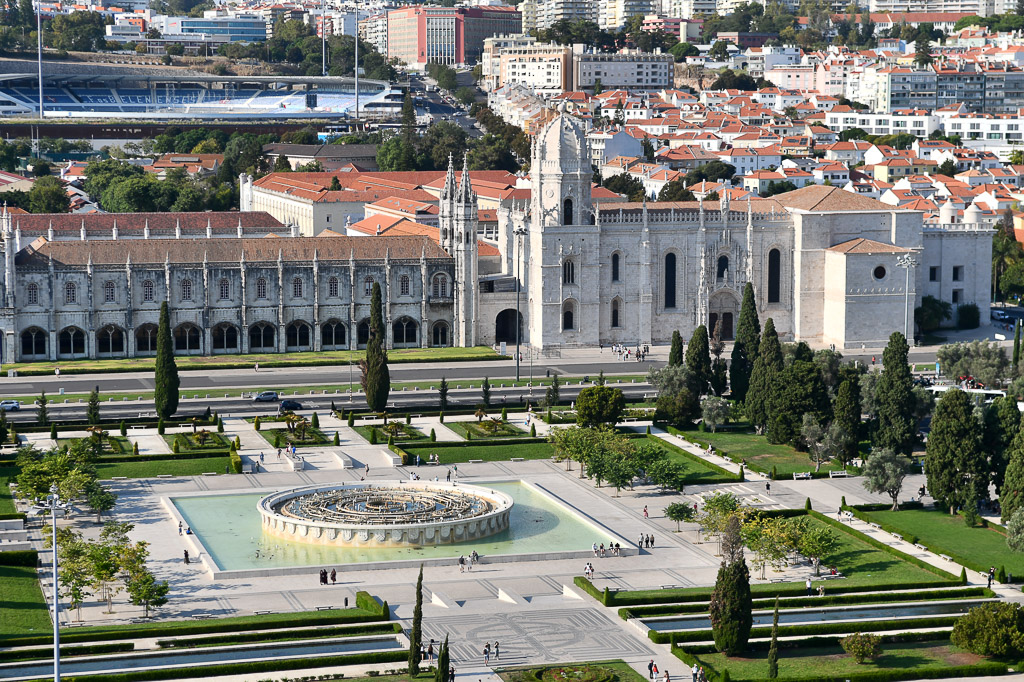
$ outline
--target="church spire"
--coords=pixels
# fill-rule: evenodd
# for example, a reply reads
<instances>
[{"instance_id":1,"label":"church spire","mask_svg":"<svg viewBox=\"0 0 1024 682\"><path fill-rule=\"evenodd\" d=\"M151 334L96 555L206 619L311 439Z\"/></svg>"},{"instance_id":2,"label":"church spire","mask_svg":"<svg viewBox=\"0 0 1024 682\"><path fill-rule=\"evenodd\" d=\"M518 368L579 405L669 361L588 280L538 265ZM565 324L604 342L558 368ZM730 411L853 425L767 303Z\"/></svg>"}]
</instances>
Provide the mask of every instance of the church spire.
<instances>
[{"instance_id":1,"label":"church spire","mask_svg":"<svg viewBox=\"0 0 1024 682\"><path fill-rule=\"evenodd\" d=\"M458 199L460 202L467 201L472 199L472 188L468 168L468 149L464 154L463 167L459 186Z\"/></svg>"},{"instance_id":2,"label":"church spire","mask_svg":"<svg viewBox=\"0 0 1024 682\"><path fill-rule=\"evenodd\" d=\"M456 186L453 154L449 153L449 163L444 184L440 198L442 202L444 201L453 199L455 195L457 187Z\"/></svg>"}]
</instances>

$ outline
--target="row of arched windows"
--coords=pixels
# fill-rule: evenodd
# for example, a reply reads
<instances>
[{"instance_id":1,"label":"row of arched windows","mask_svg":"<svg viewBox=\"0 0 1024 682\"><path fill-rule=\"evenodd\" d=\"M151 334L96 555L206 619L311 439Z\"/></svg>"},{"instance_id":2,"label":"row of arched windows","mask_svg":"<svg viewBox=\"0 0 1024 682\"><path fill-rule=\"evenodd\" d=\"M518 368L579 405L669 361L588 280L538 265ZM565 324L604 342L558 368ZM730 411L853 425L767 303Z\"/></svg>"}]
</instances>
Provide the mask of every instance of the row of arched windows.
<instances>
[{"instance_id":1,"label":"row of arched windows","mask_svg":"<svg viewBox=\"0 0 1024 682\"><path fill-rule=\"evenodd\" d=\"M99 356L118 356L126 353L126 336L122 328L109 324L96 332L96 351ZM172 330L174 350L179 354L198 354L203 352L202 330L193 323L183 323ZM31 327L21 333L21 360L48 360L48 333L37 327ZM78 327L67 327L57 334L57 357L68 358L86 355L86 333ZM277 326L267 322L258 322L248 328L249 351L277 352ZM285 349L289 351L313 350L313 326L303 321L295 321L285 326ZM225 322L217 325L211 330L212 352L240 352L240 334L238 326ZM333 318L320 326L321 350L348 349L348 325ZM420 324L410 317L401 317L392 323L392 335L394 347L415 347L419 345ZM158 326L150 323L139 326L134 333L136 354L156 353ZM433 346L447 346L450 342L450 328L447 322L439 321L431 325L431 338ZM360 322L357 327L357 344L365 347L370 335L369 319Z\"/></svg>"},{"instance_id":2,"label":"row of arched windows","mask_svg":"<svg viewBox=\"0 0 1024 682\"><path fill-rule=\"evenodd\" d=\"M767 265L767 303L779 303L781 296L781 252L777 249L772 249L768 252ZM663 299L665 308L670 309L676 307L676 294L677 260L675 253L667 253L664 258L663 284L664 284ZM721 279L728 277L729 260L727 256L723 255L718 258L716 265L716 277ZM613 281L617 280L618 268L618 254L613 254L612 267Z\"/></svg>"},{"instance_id":3,"label":"row of arched windows","mask_svg":"<svg viewBox=\"0 0 1024 682\"><path fill-rule=\"evenodd\" d=\"M447 275L436 274L432 282L433 296L438 297L447 297L449 288ZM194 282L186 278L179 283L179 293L181 301L192 301L194 293ZM73 282L66 282L64 289L65 304L73 305L78 303L78 285ZM106 281L103 286L103 299L105 303L117 303L116 284L112 281ZM231 300L231 281L225 278L218 281L217 289L219 300ZM155 283L151 280L144 280L142 284L142 302L154 302ZM39 288L37 284L31 283L26 286L27 305L39 305ZM258 278L255 283L256 299L268 299L268 281L264 278ZM327 282L327 294L329 298L337 298L340 293L340 280L336 277L330 277ZM402 275L399 279L399 295L408 297L411 293L411 278L407 275ZM304 279L297 277L292 280L292 298L300 298L304 296ZM364 295L371 295L375 279L369 276L364 279L363 285Z\"/></svg>"}]
</instances>

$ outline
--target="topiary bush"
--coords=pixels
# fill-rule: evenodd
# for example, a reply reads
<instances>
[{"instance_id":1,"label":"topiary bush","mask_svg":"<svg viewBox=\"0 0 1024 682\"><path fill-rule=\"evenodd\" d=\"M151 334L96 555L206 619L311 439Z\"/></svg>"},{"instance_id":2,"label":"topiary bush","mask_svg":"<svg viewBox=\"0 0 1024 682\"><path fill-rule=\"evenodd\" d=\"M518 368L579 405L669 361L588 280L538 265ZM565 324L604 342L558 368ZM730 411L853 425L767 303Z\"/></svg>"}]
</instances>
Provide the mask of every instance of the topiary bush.
<instances>
[{"instance_id":1,"label":"topiary bush","mask_svg":"<svg viewBox=\"0 0 1024 682\"><path fill-rule=\"evenodd\" d=\"M56 423L51 424L50 431L50 438L55 441L58 437L58 431ZM123 427L123 421L122 424Z\"/></svg>"},{"instance_id":2,"label":"topiary bush","mask_svg":"<svg viewBox=\"0 0 1024 682\"><path fill-rule=\"evenodd\" d=\"M222 417L218 416L217 423L217 429L218 433L223 433L224 431L224 425Z\"/></svg>"},{"instance_id":3,"label":"topiary bush","mask_svg":"<svg viewBox=\"0 0 1024 682\"><path fill-rule=\"evenodd\" d=\"M260 416L256 416L254 419L253 424L254 428L257 432L261 430L261 420Z\"/></svg>"},{"instance_id":4,"label":"topiary bush","mask_svg":"<svg viewBox=\"0 0 1024 682\"><path fill-rule=\"evenodd\" d=\"M339 432L335 431L333 437L333 445L337 446L340 445L340 437Z\"/></svg>"},{"instance_id":5,"label":"topiary bush","mask_svg":"<svg viewBox=\"0 0 1024 682\"><path fill-rule=\"evenodd\" d=\"M165 428L164 419L160 418L157 427L159 436L160 435L164 435L165 433Z\"/></svg>"},{"instance_id":6,"label":"topiary bush","mask_svg":"<svg viewBox=\"0 0 1024 682\"><path fill-rule=\"evenodd\" d=\"M319 420L318 413L314 412L311 417L310 422L311 427L315 429L320 429L320 424Z\"/></svg>"},{"instance_id":7,"label":"topiary bush","mask_svg":"<svg viewBox=\"0 0 1024 682\"><path fill-rule=\"evenodd\" d=\"M350 412L348 415L347 422L347 426L351 427L355 426L354 425L355 418L354 413Z\"/></svg>"},{"instance_id":8,"label":"topiary bush","mask_svg":"<svg viewBox=\"0 0 1024 682\"><path fill-rule=\"evenodd\" d=\"M980 311L978 306L973 303L968 303L957 306L956 315L957 327L962 330L979 328L980 323Z\"/></svg>"},{"instance_id":9,"label":"topiary bush","mask_svg":"<svg viewBox=\"0 0 1024 682\"><path fill-rule=\"evenodd\" d=\"M430 436L430 441L432 442L436 442L436 436L435 429L431 428L429 436Z\"/></svg>"},{"instance_id":10,"label":"topiary bush","mask_svg":"<svg viewBox=\"0 0 1024 682\"><path fill-rule=\"evenodd\" d=\"M862 664L867 660L873 660L878 658L881 654L881 637L875 634L863 633L854 633L841 639L840 644L845 652L852 656L858 664Z\"/></svg>"},{"instance_id":11,"label":"topiary bush","mask_svg":"<svg viewBox=\"0 0 1024 682\"><path fill-rule=\"evenodd\" d=\"M369 436L369 444L377 444L378 440L377 433L377 429L371 426Z\"/></svg>"},{"instance_id":12,"label":"topiary bush","mask_svg":"<svg viewBox=\"0 0 1024 682\"><path fill-rule=\"evenodd\" d=\"M127 428L125 420L121 420L119 427L119 432L122 437L127 436Z\"/></svg>"},{"instance_id":13,"label":"topiary bush","mask_svg":"<svg viewBox=\"0 0 1024 682\"><path fill-rule=\"evenodd\" d=\"M535 424L531 424L530 432L530 436L532 437L536 437L536 428Z\"/></svg>"}]
</instances>

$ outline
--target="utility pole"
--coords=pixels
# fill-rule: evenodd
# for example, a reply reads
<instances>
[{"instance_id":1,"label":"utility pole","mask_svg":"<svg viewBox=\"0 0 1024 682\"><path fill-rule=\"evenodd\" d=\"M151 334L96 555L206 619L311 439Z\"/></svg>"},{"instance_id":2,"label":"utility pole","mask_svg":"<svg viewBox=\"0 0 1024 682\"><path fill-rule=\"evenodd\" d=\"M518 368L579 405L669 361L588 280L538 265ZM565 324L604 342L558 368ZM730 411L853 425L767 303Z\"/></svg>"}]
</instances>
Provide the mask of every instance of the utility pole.
<instances>
[{"instance_id":1,"label":"utility pole","mask_svg":"<svg viewBox=\"0 0 1024 682\"><path fill-rule=\"evenodd\" d=\"M64 511L69 507L58 495L56 483L50 486L50 493L44 501L35 503L32 510L37 514L45 514L48 510L51 514L52 526L52 552L53 574L52 578L53 600L53 647L54 651L53 668L53 676L54 682L61 682L60 659L60 635L59 631L60 623L59 619L60 615L59 587L58 574L57 515L58 510Z\"/></svg>"},{"instance_id":2,"label":"utility pole","mask_svg":"<svg viewBox=\"0 0 1024 682\"><path fill-rule=\"evenodd\" d=\"M520 311L521 291L521 277L522 245L522 237L526 234L526 230L521 228L514 231L514 234L517 238L516 283L516 352L515 356L516 374L516 382L520 382L520 377L521 315Z\"/></svg>"},{"instance_id":3,"label":"utility pole","mask_svg":"<svg viewBox=\"0 0 1024 682\"><path fill-rule=\"evenodd\" d=\"M326 57L326 0L323 0L322 5L321 24L322 46L322 76L327 76Z\"/></svg>"},{"instance_id":4,"label":"utility pole","mask_svg":"<svg viewBox=\"0 0 1024 682\"><path fill-rule=\"evenodd\" d=\"M41 19L41 3L36 7L37 21L38 64L38 78L39 100L39 107L40 121L45 118L43 91L42 59L43 49L43 39ZM40 148L37 153L42 153ZM39 136L41 139L41 131Z\"/></svg>"},{"instance_id":5,"label":"utility pole","mask_svg":"<svg viewBox=\"0 0 1024 682\"><path fill-rule=\"evenodd\" d=\"M355 24L354 33L355 53L354 51L355 61L354 75L355 83L355 118L358 125L359 113L359 63L358 59L359 51L358 44L359 40L358 21L358 6L355 9Z\"/></svg>"}]
</instances>

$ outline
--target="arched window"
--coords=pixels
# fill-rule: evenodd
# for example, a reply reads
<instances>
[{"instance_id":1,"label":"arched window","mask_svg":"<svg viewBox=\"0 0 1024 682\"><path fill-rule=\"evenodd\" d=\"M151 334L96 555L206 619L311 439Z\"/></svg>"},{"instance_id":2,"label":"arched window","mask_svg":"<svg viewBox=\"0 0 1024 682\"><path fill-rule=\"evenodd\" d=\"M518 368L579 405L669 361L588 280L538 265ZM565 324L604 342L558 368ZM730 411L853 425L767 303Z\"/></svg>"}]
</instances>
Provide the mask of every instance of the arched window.
<instances>
[{"instance_id":1,"label":"arched window","mask_svg":"<svg viewBox=\"0 0 1024 682\"><path fill-rule=\"evenodd\" d=\"M149 280L145 280L142 285L143 293L143 302L152 302L154 299L154 285L153 281Z\"/></svg>"},{"instance_id":2,"label":"arched window","mask_svg":"<svg viewBox=\"0 0 1024 682\"><path fill-rule=\"evenodd\" d=\"M77 288L76 284L72 282L68 282L65 286L65 300L66 304L77 304Z\"/></svg>"},{"instance_id":3,"label":"arched window","mask_svg":"<svg viewBox=\"0 0 1024 682\"><path fill-rule=\"evenodd\" d=\"M328 296L333 298L339 296L339 281L337 277L330 277L328 281Z\"/></svg>"},{"instance_id":4,"label":"arched window","mask_svg":"<svg viewBox=\"0 0 1024 682\"><path fill-rule=\"evenodd\" d=\"M574 330L574 315L572 309L567 309L563 311L563 330L565 331Z\"/></svg>"},{"instance_id":5,"label":"arched window","mask_svg":"<svg viewBox=\"0 0 1024 682\"><path fill-rule=\"evenodd\" d=\"M433 346L439 347L449 346L449 325L445 322L441 321L436 323L435 323L432 329L433 342Z\"/></svg>"},{"instance_id":6,"label":"arched window","mask_svg":"<svg viewBox=\"0 0 1024 682\"><path fill-rule=\"evenodd\" d=\"M444 298L448 297L448 289L447 278L445 275L439 274L434 276L432 283L432 295L436 298Z\"/></svg>"},{"instance_id":7,"label":"arched window","mask_svg":"<svg viewBox=\"0 0 1024 682\"><path fill-rule=\"evenodd\" d=\"M275 330L273 325L265 322L260 322L249 327L249 345L250 351L275 351Z\"/></svg>"},{"instance_id":8,"label":"arched window","mask_svg":"<svg viewBox=\"0 0 1024 682\"><path fill-rule=\"evenodd\" d=\"M157 335L158 327L154 324L150 323L143 325L136 329L135 333L136 345L136 352L143 354L155 353L157 344Z\"/></svg>"},{"instance_id":9,"label":"arched window","mask_svg":"<svg viewBox=\"0 0 1024 682\"><path fill-rule=\"evenodd\" d=\"M770 249L768 256L768 303L777 303L780 301L781 269L781 252L777 249Z\"/></svg>"},{"instance_id":10,"label":"arched window","mask_svg":"<svg viewBox=\"0 0 1024 682\"><path fill-rule=\"evenodd\" d=\"M620 278L620 254L614 253L611 260L611 278L613 282L618 282Z\"/></svg>"},{"instance_id":11,"label":"arched window","mask_svg":"<svg viewBox=\"0 0 1024 682\"><path fill-rule=\"evenodd\" d=\"M362 320L357 327L357 343L359 347L364 347L368 342L370 335L369 320Z\"/></svg>"},{"instance_id":12,"label":"arched window","mask_svg":"<svg viewBox=\"0 0 1024 682\"><path fill-rule=\"evenodd\" d=\"M58 337L58 357L62 358L79 356L85 354L85 334L83 330L75 327L68 327L61 331Z\"/></svg>"},{"instance_id":13,"label":"arched window","mask_svg":"<svg viewBox=\"0 0 1024 682\"><path fill-rule=\"evenodd\" d=\"M565 260L563 263L563 284L575 284L575 266L573 260Z\"/></svg>"},{"instance_id":14,"label":"arched window","mask_svg":"<svg viewBox=\"0 0 1024 682\"><path fill-rule=\"evenodd\" d=\"M665 256L664 261L665 265L663 278L664 284L664 308L676 308L676 257L674 253L670 253Z\"/></svg>"},{"instance_id":15,"label":"arched window","mask_svg":"<svg viewBox=\"0 0 1024 682\"><path fill-rule=\"evenodd\" d=\"M612 300L611 307L611 327L616 328L620 327L620 302L617 298Z\"/></svg>"},{"instance_id":16,"label":"arched window","mask_svg":"<svg viewBox=\"0 0 1024 682\"><path fill-rule=\"evenodd\" d=\"M718 279L722 279L726 277L728 273L729 263L729 258L725 255L721 255L717 261L717 266L716 270Z\"/></svg>"},{"instance_id":17,"label":"arched window","mask_svg":"<svg viewBox=\"0 0 1024 682\"><path fill-rule=\"evenodd\" d=\"M47 359L47 344L48 334L38 327L32 327L23 331L21 335L21 360Z\"/></svg>"},{"instance_id":18,"label":"arched window","mask_svg":"<svg viewBox=\"0 0 1024 682\"><path fill-rule=\"evenodd\" d=\"M226 300L230 299L230 281L226 278L222 278L219 282L219 300Z\"/></svg>"},{"instance_id":19,"label":"arched window","mask_svg":"<svg viewBox=\"0 0 1024 682\"><path fill-rule=\"evenodd\" d=\"M563 203L563 225L574 225L573 217L573 202L571 198L566 198Z\"/></svg>"},{"instance_id":20,"label":"arched window","mask_svg":"<svg viewBox=\"0 0 1024 682\"><path fill-rule=\"evenodd\" d=\"M368 275L364 280L364 295L371 296L374 283L374 279Z\"/></svg>"},{"instance_id":21,"label":"arched window","mask_svg":"<svg viewBox=\"0 0 1024 682\"><path fill-rule=\"evenodd\" d=\"M32 305L38 305L38 294L39 290L38 285L34 283L28 284L26 289L27 297L27 304Z\"/></svg>"},{"instance_id":22,"label":"arched window","mask_svg":"<svg viewBox=\"0 0 1024 682\"><path fill-rule=\"evenodd\" d=\"M115 285L113 281L106 281L104 284L104 303L112 303L116 302L116 292Z\"/></svg>"},{"instance_id":23,"label":"arched window","mask_svg":"<svg viewBox=\"0 0 1024 682\"><path fill-rule=\"evenodd\" d=\"M347 344L347 330L344 324L337 320L330 320L321 326L321 342L322 350L337 350L345 348Z\"/></svg>"},{"instance_id":24,"label":"arched window","mask_svg":"<svg viewBox=\"0 0 1024 682\"><path fill-rule=\"evenodd\" d=\"M303 298L303 282L301 278L297 277L293 279L293 298Z\"/></svg>"},{"instance_id":25,"label":"arched window","mask_svg":"<svg viewBox=\"0 0 1024 682\"><path fill-rule=\"evenodd\" d=\"M173 333L174 346L175 352L190 353L200 352L201 348L201 333L198 327L188 322L177 327Z\"/></svg>"},{"instance_id":26,"label":"arched window","mask_svg":"<svg viewBox=\"0 0 1024 682\"><path fill-rule=\"evenodd\" d=\"M121 329L113 325L109 325L97 331L97 352L99 356L110 355L124 354L124 335Z\"/></svg>"},{"instance_id":27,"label":"arched window","mask_svg":"<svg viewBox=\"0 0 1024 682\"><path fill-rule=\"evenodd\" d=\"M191 301L193 296L193 283L190 279L186 279L182 281L180 286L181 290L181 299L184 301Z\"/></svg>"},{"instance_id":28,"label":"arched window","mask_svg":"<svg viewBox=\"0 0 1024 682\"><path fill-rule=\"evenodd\" d=\"M400 295L405 296L410 296L410 278L406 275L402 275L400 279Z\"/></svg>"},{"instance_id":29,"label":"arched window","mask_svg":"<svg viewBox=\"0 0 1024 682\"><path fill-rule=\"evenodd\" d=\"M238 350L238 329L232 324L225 322L215 326L212 331L212 347L214 351L229 351Z\"/></svg>"},{"instance_id":30,"label":"arched window","mask_svg":"<svg viewBox=\"0 0 1024 682\"><path fill-rule=\"evenodd\" d=\"M394 347L406 347L418 345L417 336L418 326L415 321L408 317L401 317L392 324L393 342Z\"/></svg>"},{"instance_id":31,"label":"arched window","mask_svg":"<svg viewBox=\"0 0 1024 682\"><path fill-rule=\"evenodd\" d=\"M288 350L309 350L311 345L311 337L310 328L307 323L300 321L295 321L286 326L286 346Z\"/></svg>"},{"instance_id":32,"label":"arched window","mask_svg":"<svg viewBox=\"0 0 1024 682\"><path fill-rule=\"evenodd\" d=\"M267 299L267 281L263 278L259 278L256 282L256 295L257 299Z\"/></svg>"}]
</instances>

